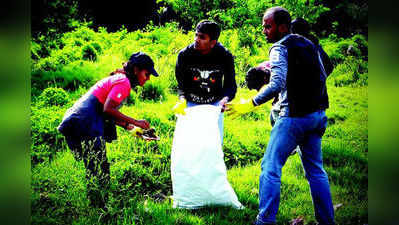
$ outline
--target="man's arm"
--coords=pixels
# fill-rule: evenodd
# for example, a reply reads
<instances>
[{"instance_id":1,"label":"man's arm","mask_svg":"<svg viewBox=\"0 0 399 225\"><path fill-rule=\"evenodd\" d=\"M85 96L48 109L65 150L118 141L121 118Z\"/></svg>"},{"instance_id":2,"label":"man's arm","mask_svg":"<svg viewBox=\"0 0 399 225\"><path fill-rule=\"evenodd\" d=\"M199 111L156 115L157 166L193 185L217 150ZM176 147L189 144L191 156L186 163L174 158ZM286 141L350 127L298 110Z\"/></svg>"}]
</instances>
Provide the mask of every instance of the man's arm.
<instances>
[{"instance_id":1,"label":"man's arm","mask_svg":"<svg viewBox=\"0 0 399 225\"><path fill-rule=\"evenodd\" d=\"M320 56L322 60L323 65L327 76L329 76L332 72L334 68L334 67L329 57L326 52L325 52L321 46L320 44L318 47Z\"/></svg>"},{"instance_id":2,"label":"man's arm","mask_svg":"<svg viewBox=\"0 0 399 225\"><path fill-rule=\"evenodd\" d=\"M229 101L233 100L237 91L237 86L235 78L235 72L234 61L234 57L230 54L229 54L227 59L226 66L226 73L224 79L223 89L223 93L226 98L227 95Z\"/></svg>"},{"instance_id":3,"label":"man's arm","mask_svg":"<svg viewBox=\"0 0 399 225\"><path fill-rule=\"evenodd\" d=\"M184 81L184 74L183 69L184 65L183 54L180 52L178 55L177 62L176 60L175 75L176 79L178 84L177 89L179 97L179 99L184 98L185 94Z\"/></svg>"},{"instance_id":4,"label":"man's arm","mask_svg":"<svg viewBox=\"0 0 399 225\"><path fill-rule=\"evenodd\" d=\"M281 91L286 84L286 79L288 68L288 55L286 47L282 45L276 45L271 48L269 54L271 68L271 72L270 83L262 88L256 96L252 100L255 106L260 105L268 101L274 97Z\"/></svg>"}]
</instances>

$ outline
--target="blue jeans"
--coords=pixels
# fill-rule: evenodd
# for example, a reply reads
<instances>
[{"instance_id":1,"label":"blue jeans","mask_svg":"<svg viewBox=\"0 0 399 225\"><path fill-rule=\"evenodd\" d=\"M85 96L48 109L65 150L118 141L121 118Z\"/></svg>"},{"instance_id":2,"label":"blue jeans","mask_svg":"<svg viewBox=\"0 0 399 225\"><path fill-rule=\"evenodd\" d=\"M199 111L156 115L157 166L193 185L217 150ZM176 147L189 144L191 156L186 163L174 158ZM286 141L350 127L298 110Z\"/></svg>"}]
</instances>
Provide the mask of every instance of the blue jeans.
<instances>
[{"instance_id":1,"label":"blue jeans","mask_svg":"<svg viewBox=\"0 0 399 225\"><path fill-rule=\"evenodd\" d=\"M223 136L224 138L223 129L223 125L224 127L223 123L224 119L223 113L222 114L221 112L218 120L218 124L221 140L222 146L223 144ZM187 101L187 108L199 105L200 105L202 104L198 104L193 102ZM210 105L218 106L219 105L219 101L217 102L216 102Z\"/></svg>"},{"instance_id":2,"label":"blue jeans","mask_svg":"<svg viewBox=\"0 0 399 225\"><path fill-rule=\"evenodd\" d=\"M324 111L318 111L302 117L291 117L283 116L278 119L272 129L270 139L263 159L261 163L261 169L259 189L259 196L260 200L259 207L259 212L256 223L261 224L275 223L280 201L280 191L282 167L283 167L292 150L299 144L302 153L301 158L306 177L309 183L315 212L315 216L320 225L334 224L334 213L329 184L328 177L323 167L321 145L321 139L327 125L327 118Z\"/></svg>"}]
</instances>

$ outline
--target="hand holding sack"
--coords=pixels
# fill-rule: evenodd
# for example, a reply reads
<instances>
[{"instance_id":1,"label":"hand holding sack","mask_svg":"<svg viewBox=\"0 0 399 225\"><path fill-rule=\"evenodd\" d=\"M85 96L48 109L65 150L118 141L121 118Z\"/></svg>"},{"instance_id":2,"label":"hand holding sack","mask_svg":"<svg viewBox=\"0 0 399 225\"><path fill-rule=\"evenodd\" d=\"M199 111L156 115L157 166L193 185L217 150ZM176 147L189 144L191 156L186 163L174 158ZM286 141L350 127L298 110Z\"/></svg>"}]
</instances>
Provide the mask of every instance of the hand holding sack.
<instances>
[{"instance_id":1,"label":"hand holding sack","mask_svg":"<svg viewBox=\"0 0 399 225\"><path fill-rule=\"evenodd\" d=\"M186 99L182 98L181 98L172 109L172 110L175 114L179 114L184 115L186 114L185 111L186 106L187 108L187 104Z\"/></svg>"},{"instance_id":2,"label":"hand holding sack","mask_svg":"<svg viewBox=\"0 0 399 225\"><path fill-rule=\"evenodd\" d=\"M245 114L254 110L255 109L255 105L253 104L252 99L241 99L240 102L234 103L227 103L226 106L227 115L232 117L234 119L243 114Z\"/></svg>"}]
</instances>

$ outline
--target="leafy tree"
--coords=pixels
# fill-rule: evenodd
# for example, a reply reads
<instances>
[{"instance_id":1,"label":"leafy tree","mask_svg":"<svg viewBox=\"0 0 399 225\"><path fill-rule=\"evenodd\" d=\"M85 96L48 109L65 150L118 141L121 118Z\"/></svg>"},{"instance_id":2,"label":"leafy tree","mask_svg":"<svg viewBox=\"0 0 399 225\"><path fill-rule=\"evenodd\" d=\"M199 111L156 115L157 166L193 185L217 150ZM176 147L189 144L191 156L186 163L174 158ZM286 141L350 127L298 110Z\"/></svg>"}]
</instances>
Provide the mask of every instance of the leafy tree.
<instances>
[{"instance_id":1,"label":"leafy tree","mask_svg":"<svg viewBox=\"0 0 399 225\"><path fill-rule=\"evenodd\" d=\"M209 12L213 10L213 9L224 10L231 8L234 5L232 0L186 0L157 0L157 3L162 4L170 5L174 11L178 13L179 17L179 21L183 27L183 28L187 30L191 29L193 25L194 25L201 20L210 17Z\"/></svg>"},{"instance_id":2,"label":"leafy tree","mask_svg":"<svg viewBox=\"0 0 399 225\"><path fill-rule=\"evenodd\" d=\"M280 5L290 11L293 17L303 17L312 23L316 21L320 14L329 10L328 8L318 3L317 0L284 0L270 1L248 0L159 0L157 1L170 5L180 16L180 20L191 25L192 26L185 26L190 28L202 19L212 19L222 24L224 29L233 28L241 28L246 26L261 27L261 19L265 10L270 7Z\"/></svg>"},{"instance_id":3,"label":"leafy tree","mask_svg":"<svg viewBox=\"0 0 399 225\"><path fill-rule=\"evenodd\" d=\"M31 25L32 33L33 38L37 38L42 35L46 37L55 35L63 32L70 31L82 17L79 12L78 4L79 0L38 0L31 4L32 10L31 8L32 21Z\"/></svg>"}]
</instances>

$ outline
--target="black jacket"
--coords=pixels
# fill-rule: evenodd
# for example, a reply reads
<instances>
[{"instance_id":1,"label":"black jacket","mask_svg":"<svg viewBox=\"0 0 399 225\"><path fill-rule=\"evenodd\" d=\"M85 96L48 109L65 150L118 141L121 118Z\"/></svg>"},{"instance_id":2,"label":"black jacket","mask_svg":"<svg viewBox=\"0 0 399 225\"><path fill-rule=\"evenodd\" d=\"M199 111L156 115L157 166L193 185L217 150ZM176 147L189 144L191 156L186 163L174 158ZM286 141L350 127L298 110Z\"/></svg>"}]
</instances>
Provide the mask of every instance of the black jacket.
<instances>
[{"instance_id":1,"label":"black jacket","mask_svg":"<svg viewBox=\"0 0 399 225\"><path fill-rule=\"evenodd\" d=\"M191 44L179 52L176 67L175 73L178 84L178 92L179 96L183 96L188 100L200 104L211 104L217 102L227 95L231 101L235 96L237 88L235 79L234 58L232 54L223 46L218 42L209 54L203 55L201 53L194 49L194 44Z\"/></svg>"},{"instance_id":2,"label":"black jacket","mask_svg":"<svg viewBox=\"0 0 399 225\"><path fill-rule=\"evenodd\" d=\"M302 116L319 110L323 110L329 107L328 97L326 83L327 74L322 63L319 59L318 46L314 45L311 41L299 35L292 35L281 43L281 44L287 47L288 55L288 67L286 84L287 86L287 96L289 104L289 108L290 116L296 117L297 116Z\"/></svg>"}]
</instances>

